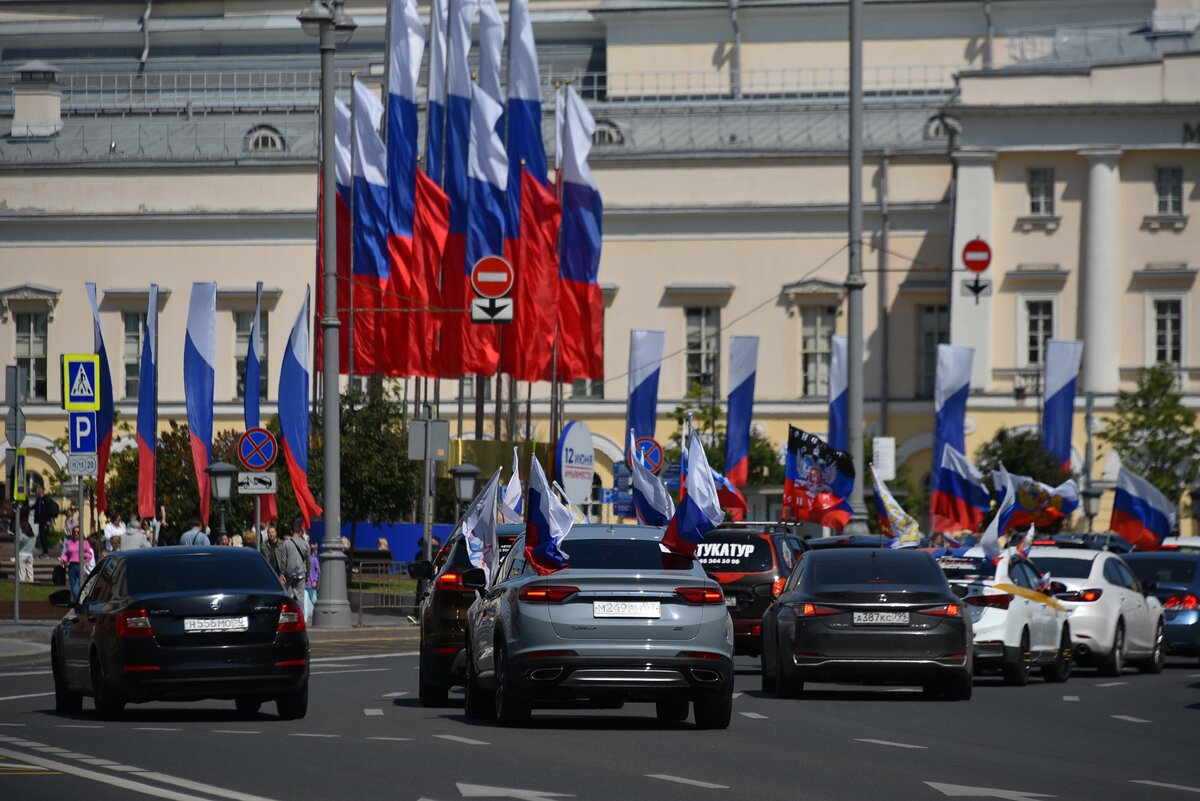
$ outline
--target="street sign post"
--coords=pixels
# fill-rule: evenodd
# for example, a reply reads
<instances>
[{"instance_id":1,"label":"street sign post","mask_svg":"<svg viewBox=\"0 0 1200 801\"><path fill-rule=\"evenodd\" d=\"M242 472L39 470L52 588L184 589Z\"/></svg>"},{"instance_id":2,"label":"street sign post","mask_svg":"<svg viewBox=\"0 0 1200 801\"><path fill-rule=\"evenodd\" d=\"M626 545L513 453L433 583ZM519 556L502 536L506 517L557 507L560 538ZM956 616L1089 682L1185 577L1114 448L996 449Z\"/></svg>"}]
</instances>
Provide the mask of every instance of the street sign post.
<instances>
[{"instance_id":1,"label":"street sign post","mask_svg":"<svg viewBox=\"0 0 1200 801\"><path fill-rule=\"evenodd\" d=\"M444 461L448 460L449 442L449 420L432 420L432 408L428 405L424 406L424 419L412 420L409 425L408 440L408 459L423 462L422 520L423 524L424 554L426 559L432 559L432 500L433 466L436 461Z\"/></svg>"},{"instance_id":2,"label":"street sign post","mask_svg":"<svg viewBox=\"0 0 1200 801\"><path fill-rule=\"evenodd\" d=\"M96 452L71 452L67 458L67 473L73 477L96 477L98 472L98 458Z\"/></svg>"},{"instance_id":3,"label":"street sign post","mask_svg":"<svg viewBox=\"0 0 1200 801\"><path fill-rule=\"evenodd\" d=\"M894 437L874 437L872 445L872 466L877 477L882 481L890 481L895 479L896 473L896 446Z\"/></svg>"},{"instance_id":4,"label":"street sign post","mask_svg":"<svg viewBox=\"0 0 1200 801\"><path fill-rule=\"evenodd\" d=\"M975 297L975 305L978 305L980 296L990 289L990 282L981 283L980 276L990 265L992 257L992 251L987 242L977 236L965 245L962 252L962 258L965 268L975 274L974 283L969 284L964 282L964 288L970 291Z\"/></svg>"},{"instance_id":5,"label":"street sign post","mask_svg":"<svg viewBox=\"0 0 1200 801\"><path fill-rule=\"evenodd\" d=\"M63 392L63 408L68 411L98 411L100 406L99 385L99 356L95 354L65 354L62 358Z\"/></svg>"},{"instance_id":6,"label":"street sign post","mask_svg":"<svg viewBox=\"0 0 1200 801\"><path fill-rule=\"evenodd\" d=\"M14 463L12 494L13 501L23 501L27 500L26 476L26 465L27 451L23 448L18 448L14 451L10 451L14 457L13 465ZM20 530L19 526L16 530Z\"/></svg>"},{"instance_id":7,"label":"street sign post","mask_svg":"<svg viewBox=\"0 0 1200 801\"><path fill-rule=\"evenodd\" d=\"M25 416L21 406L24 401L27 388L27 370L21 366L11 365L6 367L5 384L5 404L8 408L5 421L5 438L11 447L18 447L23 441L26 431Z\"/></svg>"},{"instance_id":8,"label":"street sign post","mask_svg":"<svg viewBox=\"0 0 1200 801\"><path fill-rule=\"evenodd\" d=\"M239 462L248 471L264 471L269 469L275 462L278 452L278 446L276 438L266 429L259 427L249 429L242 434L238 441L237 454Z\"/></svg>"},{"instance_id":9,"label":"street sign post","mask_svg":"<svg viewBox=\"0 0 1200 801\"><path fill-rule=\"evenodd\" d=\"M69 427L70 449L71 453L97 453L96 412L70 412L69 417Z\"/></svg>"},{"instance_id":10,"label":"street sign post","mask_svg":"<svg viewBox=\"0 0 1200 801\"><path fill-rule=\"evenodd\" d=\"M26 432L26 419L23 410L18 406L10 408L6 416L5 425L5 438L9 444L15 446L20 444L24 439Z\"/></svg>"},{"instance_id":11,"label":"street sign post","mask_svg":"<svg viewBox=\"0 0 1200 801\"><path fill-rule=\"evenodd\" d=\"M475 264L471 274L471 284L476 297L471 300L471 321L477 323L505 323L513 321L514 300L508 297L515 283L515 273L513 267L503 258L496 256L486 256Z\"/></svg>"},{"instance_id":12,"label":"street sign post","mask_svg":"<svg viewBox=\"0 0 1200 801\"><path fill-rule=\"evenodd\" d=\"M642 437L635 440L634 447L640 455L642 462L651 473L656 474L661 470L664 458L662 446L651 437ZM633 458L632 452L629 458Z\"/></svg>"}]
</instances>

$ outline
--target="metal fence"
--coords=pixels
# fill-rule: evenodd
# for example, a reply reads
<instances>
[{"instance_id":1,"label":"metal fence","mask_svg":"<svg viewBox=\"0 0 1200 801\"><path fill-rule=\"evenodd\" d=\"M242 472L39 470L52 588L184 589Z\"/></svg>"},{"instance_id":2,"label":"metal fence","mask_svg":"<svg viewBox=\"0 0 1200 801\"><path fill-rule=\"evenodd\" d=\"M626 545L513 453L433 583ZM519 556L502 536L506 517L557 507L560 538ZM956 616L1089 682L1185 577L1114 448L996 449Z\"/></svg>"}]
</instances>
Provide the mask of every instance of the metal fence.
<instances>
[{"instance_id":1,"label":"metal fence","mask_svg":"<svg viewBox=\"0 0 1200 801\"><path fill-rule=\"evenodd\" d=\"M410 614L415 606L414 593L404 591L402 582L408 579L407 574L401 571L399 564L391 560L352 559L349 564L350 569L348 592L352 609L360 616L366 611Z\"/></svg>"},{"instance_id":2,"label":"metal fence","mask_svg":"<svg viewBox=\"0 0 1200 801\"><path fill-rule=\"evenodd\" d=\"M1200 48L1200 41L1193 32L1196 23L1200 22L1200 15L1171 15L1075 26L1061 26L1013 30L1008 35L1007 45L1009 61L1016 64L1083 63L1157 57L1167 53L1191 52Z\"/></svg>"}]
</instances>

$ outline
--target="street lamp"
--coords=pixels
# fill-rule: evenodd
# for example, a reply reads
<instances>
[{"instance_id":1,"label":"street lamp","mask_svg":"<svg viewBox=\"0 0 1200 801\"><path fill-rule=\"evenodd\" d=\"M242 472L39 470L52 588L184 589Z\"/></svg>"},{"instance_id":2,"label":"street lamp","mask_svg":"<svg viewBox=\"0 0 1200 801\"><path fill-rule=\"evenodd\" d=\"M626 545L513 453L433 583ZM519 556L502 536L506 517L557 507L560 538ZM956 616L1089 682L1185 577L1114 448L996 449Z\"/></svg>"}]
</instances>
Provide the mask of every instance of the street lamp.
<instances>
[{"instance_id":1,"label":"street lamp","mask_svg":"<svg viewBox=\"0 0 1200 801\"><path fill-rule=\"evenodd\" d=\"M461 517L461 507L471 502L474 497L478 474L482 471L476 466L465 462L447 471L453 477L458 507L458 513Z\"/></svg>"},{"instance_id":2,"label":"street lamp","mask_svg":"<svg viewBox=\"0 0 1200 801\"><path fill-rule=\"evenodd\" d=\"M347 41L355 30L355 22L344 13L341 0L312 0L297 18L306 34L318 37L320 54L320 132L321 152L323 268L324 305L320 322L324 356L322 371L323 411L325 439L323 453L324 499L324 535L319 557L322 577L312 620L313 627L346 628L351 627L351 611L347 595L346 556L341 539L339 332L337 309L337 241L335 196L334 55L337 43Z\"/></svg>"},{"instance_id":3,"label":"street lamp","mask_svg":"<svg viewBox=\"0 0 1200 801\"><path fill-rule=\"evenodd\" d=\"M232 495L233 482L238 470L234 465L223 461L218 461L209 465L204 471L210 475L213 496L218 502L220 513L218 535L226 534L226 507Z\"/></svg>"},{"instance_id":4,"label":"street lamp","mask_svg":"<svg viewBox=\"0 0 1200 801\"><path fill-rule=\"evenodd\" d=\"M1093 485L1089 482L1088 486L1081 492L1084 510L1088 522L1087 533L1089 534L1093 533L1094 519L1098 516L1100 508L1100 500L1103 494L1103 490Z\"/></svg>"}]
</instances>

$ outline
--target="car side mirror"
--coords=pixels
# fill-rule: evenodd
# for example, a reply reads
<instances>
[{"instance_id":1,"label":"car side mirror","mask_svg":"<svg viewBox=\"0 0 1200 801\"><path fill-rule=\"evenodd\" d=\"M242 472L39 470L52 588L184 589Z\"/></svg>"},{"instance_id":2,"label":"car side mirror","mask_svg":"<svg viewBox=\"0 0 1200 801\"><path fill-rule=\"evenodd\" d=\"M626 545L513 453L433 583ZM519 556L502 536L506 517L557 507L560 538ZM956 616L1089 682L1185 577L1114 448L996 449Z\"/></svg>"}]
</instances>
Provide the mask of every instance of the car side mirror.
<instances>
[{"instance_id":1,"label":"car side mirror","mask_svg":"<svg viewBox=\"0 0 1200 801\"><path fill-rule=\"evenodd\" d=\"M1141 581L1141 587L1143 595L1149 595L1156 591L1158 587L1158 582L1151 580Z\"/></svg>"},{"instance_id":2,"label":"car side mirror","mask_svg":"<svg viewBox=\"0 0 1200 801\"><path fill-rule=\"evenodd\" d=\"M62 589L54 592L49 595L48 600L51 605L55 607L69 609L74 607L74 598L70 589Z\"/></svg>"},{"instance_id":3,"label":"car side mirror","mask_svg":"<svg viewBox=\"0 0 1200 801\"><path fill-rule=\"evenodd\" d=\"M417 579L430 579L433 575L432 563L428 560L420 560L408 563L407 571L410 578Z\"/></svg>"},{"instance_id":4,"label":"car side mirror","mask_svg":"<svg viewBox=\"0 0 1200 801\"><path fill-rule=\"evenodd\" d=\"M1066 585L1059 581L1051 581L1048 586L1048 594L1056 595L1069 591Z\"/></svg>"},{"instance_id":5,"label":"car side mirror","mask_svg":"<svg viewBox=\"0 0 1200 801\"><path fill-rule=\"evenodd\" d=\"M461 582L464 587L475 590L482 590L486 585L486 574L482 568L472 568L463 572Z\"/></svg>"}]
</instances>

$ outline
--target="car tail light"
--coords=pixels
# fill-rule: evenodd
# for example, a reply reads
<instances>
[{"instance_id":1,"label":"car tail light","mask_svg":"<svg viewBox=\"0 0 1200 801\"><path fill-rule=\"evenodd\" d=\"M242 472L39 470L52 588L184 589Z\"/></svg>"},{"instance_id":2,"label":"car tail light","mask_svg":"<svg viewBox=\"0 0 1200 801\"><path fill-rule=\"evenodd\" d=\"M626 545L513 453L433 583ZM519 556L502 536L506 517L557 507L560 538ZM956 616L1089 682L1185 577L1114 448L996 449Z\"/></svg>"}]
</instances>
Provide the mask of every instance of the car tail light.
<instances>
[{"instance_id":1,"label":"car tail light","mask_svg":"<svg viewBox=\"0 0 1200 801\"><path fill-rule=\"evenodd\" d=\"M916 610L920 614L938 617L956 617L960 615L960 607L956 604L949 604L941 606Z\"/></svg>"},{"instance_id":2,"label":"car tail light","mask_svg":"<svg viewBox=\"0 0 1200 801\"><path fill-rule=\"evenodd\" d=\"M522 588L519 594L519 600L528 602L559 603L579 592L579 588L573 586L557 585L532 585Z\"/></svg>"},{"instance_id":3,"label":"car tail light","mask_svg":"<svg viewBox=\"0 0 1200 801\"><path fill-rule=\"evenodd\" d=\"M701 651L682 651L677 654L677 658L707 659L705 660L719 660L723 658L720 654Z\"/></svg>"},{"instance_id":4,"label":"car tail light","mask_svg":"<svg viewBox=\"0 0 1200 801\"><path fill-rule=\"evenodd\" d=\"M276 633L297 632L304 632L306 628L303 611L302 607L294 601L289 600L284 602L280 610L280 614Z\"/></svg>"},{"instance_id":5,"label":"car tail light","mask_svg":"<svg viewBox=\"0 0 1200 801\"><path fill-rule=\"evenodd\" d=\"M574 657L578 655L576 651L563 649L546 650L527 652L521 656L525 659L550 659L570 657Z\"/></svg>"},{"instance_id":6,"label":"car tail light","mask_svg":"<svg viewBox=\"0 0 1200 801\"><path fill-rule=\"evenodd\" d=\"M777 598L782 594L787 581L787 577L782 577L774 580L772 587L772 596Z\"/></svg>"},{"instance_id":7,"label":"car tail light","mask_svg":"<svg viewBox=\"0 0 1200 801\"><path fill-rule=\"evenodd\" d=\"M1008 609L1012 601L1014 596L1010 594L982 594L965 597L964 602L971 606L1004 609Z\"/></svg>"},{"instance_id":8,"label":"car tail light","mask_svg":"<svg viewBox=\"0 0 1200 801\"><path fill-rule=\"evenodd\" d=\"M435 589L468 592L473 592L462 584L462 574L454 572L445 572L436 579L435 585Z\"/></svg>"},{"instance_id":9,"label":"car tail light","mask_svg":"<svg viewBox=\"0 0 1200 801\"><path fill-rule=\"evenodd\" d=\"M1189 594L1184 595L1178 595L1169 597L1163 604L1164 609L1173 610L1193 610L1200 607L1200 602L1195 595Z\"/></svg>"},{"instance_id":10,"label":"car tail light","mask_svg":"<svg viewBox=\"0 0 1200 801\"><path fill-rule=\"evenodd\" d=\"M724 594L720 588L706 587L679 587L673 591L690 604L694 605L713 604L724 604Z\"/></svg>"},{"instance_id":11,"label":"car tail light","mask_svg":"<svg viewBox=\"0 0 1200 801\"><path fill-rule=\"evenodd\" d=\"M804 603L799 606L799 614L803 617L816 617L842 614L842 610L827 607L810 603Z\"/></svg>"},{"instance_id":12,"label":"car tail light","mask_svg":"<svg viewBox=\"0 0 1200 801\"><path fill-rule=\"evenodd\" d=\"M1059 600L1073 602L1093 602L1098 600L1103 595L1103 590L1098 588L1094 588L1061 593L1056 596Z\"/></svg>"},{"instance_id":13,"label":"car tail light","mask_svg":"<svg viewBox=\"0 0 1200 801\"><path fill-rule=\"evenodd\" d=\"M119 613L117 617L117 636L134 638L143 637L155 637L146 608L127 610Z\"/></svg>"}]
</instances>

